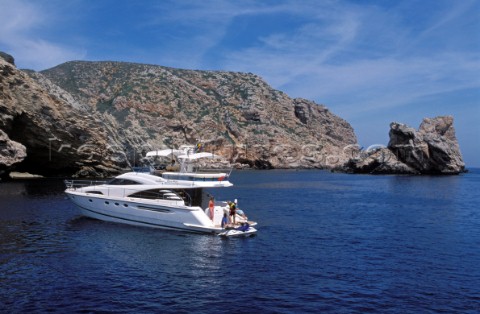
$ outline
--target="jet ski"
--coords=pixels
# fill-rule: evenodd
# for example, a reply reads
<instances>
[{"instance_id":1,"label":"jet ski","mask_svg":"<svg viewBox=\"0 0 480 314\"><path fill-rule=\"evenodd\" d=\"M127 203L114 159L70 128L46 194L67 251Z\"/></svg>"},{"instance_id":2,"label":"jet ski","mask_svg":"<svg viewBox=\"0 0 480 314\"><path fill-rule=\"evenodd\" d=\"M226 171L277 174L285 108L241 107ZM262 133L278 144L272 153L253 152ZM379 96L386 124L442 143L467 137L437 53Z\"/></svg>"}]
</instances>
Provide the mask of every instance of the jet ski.
<instances>
[{"instance_id":1,"label":"jet ski","mask_svg":"<svg viewBox=\"0 0 480 314\"><path fill-rule=\"evenodd\" d=\"M256 229L252 227L247 223L241 223L243 224L239 227L234 229L230 229L223 232L219 234L219 236L224 237L247 237L255 235L257 231Z\"/></svg>"}]
</instances>

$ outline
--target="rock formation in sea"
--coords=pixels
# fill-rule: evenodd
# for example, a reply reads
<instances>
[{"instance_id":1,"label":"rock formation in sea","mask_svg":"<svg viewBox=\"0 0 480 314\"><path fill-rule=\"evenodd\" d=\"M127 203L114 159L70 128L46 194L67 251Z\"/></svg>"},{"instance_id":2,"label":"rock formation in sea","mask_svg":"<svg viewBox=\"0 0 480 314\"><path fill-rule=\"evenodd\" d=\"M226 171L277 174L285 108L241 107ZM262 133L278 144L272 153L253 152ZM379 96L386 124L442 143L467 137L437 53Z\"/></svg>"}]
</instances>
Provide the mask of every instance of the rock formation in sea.
<instances>
[{"instance_id":1,"label":"rock formation in sea","mask_svg":"<svg viewBox=\"0 0 480 314\"><path fill-rule=\"evenodd\" d=\"M453 124L453 117L449 116L441 116L434 118L424 118L418 130L397 122L391 122L389 134L390 140L387 147L380 147L367 152L363 152L358 156L348 161L340 170L355 173L392 174L458 174L465 171L465 166L455 134L455 130Z\"/></svg>"},{"instance_id":2,"label":"rock formation in sea","mask_svg":"<svg viewBox=\"0 0 480 314\"><path fill-rule=\"evenodd\" d=\"M284 93L272 88L258 76L250 73L184 70L159 66L119 62L68 62L51 69L40 72L18 70L11 59L2 55L0 59L0 128L9 140L22 144L26 150L26 158L16 164L16 170L45 175L72 174L83 176L109 176L141 162L147 151L201 142L204 150L224 156L237 167L268 168L331 168L344 163L350 156L345 148L356 145L357 141L353 129L349 123L330 112L325 106L300 98L293 99Z\"/></svg>"}]
</instances>

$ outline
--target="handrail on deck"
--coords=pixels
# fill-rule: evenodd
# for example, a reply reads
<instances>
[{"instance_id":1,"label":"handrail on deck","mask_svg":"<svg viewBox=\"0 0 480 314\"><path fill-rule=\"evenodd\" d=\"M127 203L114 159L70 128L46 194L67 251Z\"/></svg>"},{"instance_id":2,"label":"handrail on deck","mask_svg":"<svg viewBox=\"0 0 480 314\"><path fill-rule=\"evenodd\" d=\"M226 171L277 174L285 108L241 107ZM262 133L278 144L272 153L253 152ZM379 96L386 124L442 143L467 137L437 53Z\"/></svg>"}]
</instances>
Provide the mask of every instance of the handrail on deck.
<instances>
[{"instance_id":1,"label":"handrail on deck","mask_svg":"<svg viewBox=\"0 0 480 314\"><path fill-rule=\"evenodd\" d=\"M104 180L100 181L96 180L64 180L64 182L67 188L72 189L80 188L89 186L102 185L107 183L109 181Z\"/></svg>"}]
</instances>

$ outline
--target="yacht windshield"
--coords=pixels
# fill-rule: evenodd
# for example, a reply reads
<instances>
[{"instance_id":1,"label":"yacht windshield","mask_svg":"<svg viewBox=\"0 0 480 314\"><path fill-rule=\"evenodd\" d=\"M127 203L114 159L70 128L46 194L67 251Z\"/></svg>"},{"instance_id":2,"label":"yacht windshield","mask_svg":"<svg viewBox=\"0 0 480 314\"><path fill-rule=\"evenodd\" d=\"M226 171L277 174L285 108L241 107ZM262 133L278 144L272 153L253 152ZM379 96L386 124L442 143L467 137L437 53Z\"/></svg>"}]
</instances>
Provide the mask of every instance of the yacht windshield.
<instances>
[{"instance_id":1,"label":"yacht windshield","mask_svg":"<svg viewBox=\"0 0 480 314\"><path fill-rule=\"evenodd\" d=\"M133 180L127 179L115 178L111 180L106 184L113 185L137 185L142 183Z\"/></svg>"}]
</instances>

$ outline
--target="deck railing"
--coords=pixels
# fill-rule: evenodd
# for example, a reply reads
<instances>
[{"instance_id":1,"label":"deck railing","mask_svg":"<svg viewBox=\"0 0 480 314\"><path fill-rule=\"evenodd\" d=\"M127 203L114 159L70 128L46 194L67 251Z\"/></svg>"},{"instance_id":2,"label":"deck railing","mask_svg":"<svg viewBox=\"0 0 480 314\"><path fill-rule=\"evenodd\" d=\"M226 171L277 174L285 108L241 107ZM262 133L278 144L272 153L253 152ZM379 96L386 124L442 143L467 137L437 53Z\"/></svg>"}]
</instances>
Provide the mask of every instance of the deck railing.
<instances>
[{"instance_id":1,"label":"deck railing","mask_svg":"<svg viewBox=\"0 0 480 314\"><path fill-rule=\"evenodd\" d=\"M75 189L89 186L93 186L106 184L109 182L106 180L101 180L103 181L95 180L64 180L64 182L67 188L70 189Z\"/></svg>"}]
</instances>

